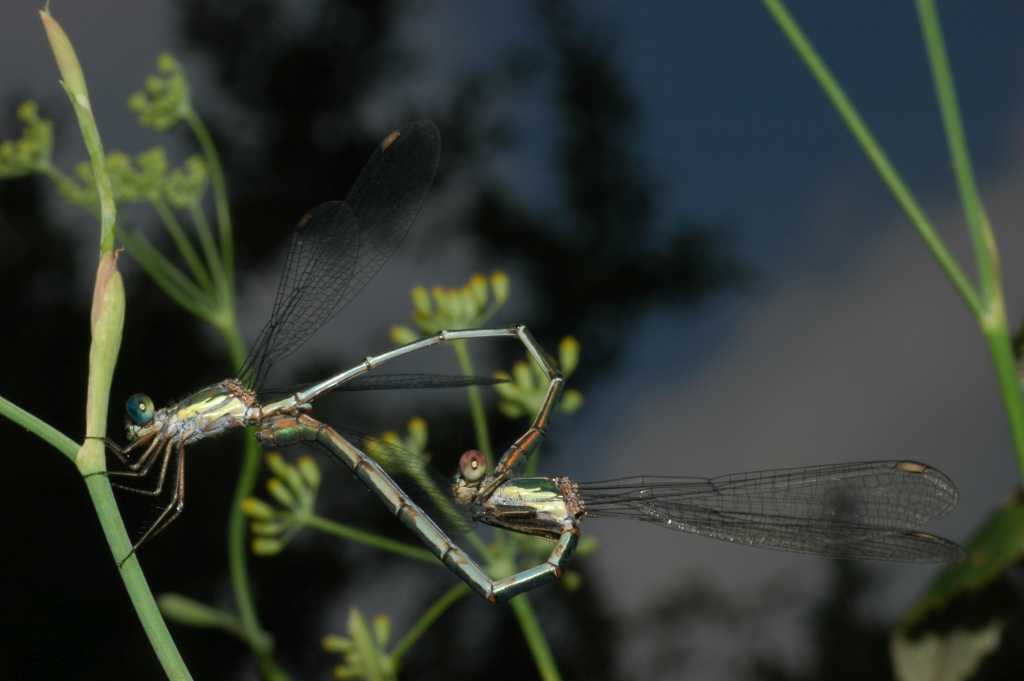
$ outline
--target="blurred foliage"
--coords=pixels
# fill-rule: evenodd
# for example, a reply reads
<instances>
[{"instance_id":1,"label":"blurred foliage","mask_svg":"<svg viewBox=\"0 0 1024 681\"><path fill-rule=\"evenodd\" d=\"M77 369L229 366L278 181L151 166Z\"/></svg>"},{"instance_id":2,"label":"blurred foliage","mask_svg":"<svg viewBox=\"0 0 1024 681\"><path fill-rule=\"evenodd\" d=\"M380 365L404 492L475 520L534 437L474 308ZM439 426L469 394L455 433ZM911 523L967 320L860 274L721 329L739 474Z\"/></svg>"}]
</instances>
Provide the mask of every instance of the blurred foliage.
<instances>
[{"instance_id":1,"label":"blurred foliage","mask_svg":"<svg viewBox=\"0 0 1024 681\"><path fill-rule=\"evenodd\" d=\"M21 135L17 139L0 141L0 179L9 179L44 171L50 167L53 142L53 125L51 121L39 117L37 104L30 100L22 103L17 110L17 119L24 124Z\"/></svg>"},{"instance_id":2,"label":"blurred foliage","mask_svg":"<svg viewBox=\"0 0 1024 681\"><path fill-rule=\"evenodd\" d=\"M160 132L165 132L179 123L191 113L190 93L188 84L181 66L170 54L165 53L160 55L157 61L157 73L148 77L142 90L132 93L128 100L128 105L137 115L141 126Z\"/></svg>"},{"instance_id":3,"label":"blurred foliage","mask_svg":"<svg viewBox=\"0 0 1024 681\"><path fill-rule=\"evenodd\" d=\"M313 514L321 477L319 468L312 458L305 456L298 459L294 465L287 462L277 453L270 453L265 458L266 466L271 475L266 482L266 489L274 504L267 503L256 497L248 497L242 501L242 510L250 519L250 531L253 536L252 551L258 555L273 555L280 552L302 528L306 519Z\"/></svg>"},{"instance_id":4,"label":"blurred foliage","mask_svg":"<svg viewBox=\"0 0 1024 681\"><path fill-rule=\"evenodd\" d=\"M344 662L334 668L335 679L365 679L369 681L392 681L397 679L397 670L386 652L386 647L391 631L390 619L385 615L379 615L373 618L372 625L368 625L360 611L351 608L348 619L348 636L328 635L323 638L322 645L325 651L339 654Z\"/></svg>"}]
</instances>

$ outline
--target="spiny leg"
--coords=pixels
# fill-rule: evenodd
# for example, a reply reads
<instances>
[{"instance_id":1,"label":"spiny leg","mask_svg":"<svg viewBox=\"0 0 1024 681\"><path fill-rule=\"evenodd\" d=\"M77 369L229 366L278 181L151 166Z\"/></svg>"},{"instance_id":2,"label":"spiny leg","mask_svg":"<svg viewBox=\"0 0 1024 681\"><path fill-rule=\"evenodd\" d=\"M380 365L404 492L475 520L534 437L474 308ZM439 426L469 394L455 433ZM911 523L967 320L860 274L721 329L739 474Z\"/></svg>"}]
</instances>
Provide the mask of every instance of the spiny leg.
<instances>
[{"instance_id":1,"label":"spiny leg","mask_svg":"<svg viewBox=\"0 0 1024 681\"><path fill-rule=\"evenodd\" d=\"M183 509L185 496L185 486L184 445L180 443L174 453L176 460L176 483L174 492L167 506L133 546L131 550L118 564L119 568L147 542L153 538L173 522Z\"/></svg>"},{"instance_id":2,"label":"spiny leg","mask_svg":"<svg viewBox=\"0 0 1024 681\"><path fill-rule=\"evenodd\" d=\"M158 496L162 491L163 486L171 457L171 454L174 443L169 441L161 451L160 455L151 458L145 467L139 471L118 471L108 472L108 476L112 476L127 477L135 479L143 477L147 475L154 462L161 460L162 462L156 486L153 490L142 489L129 485L111 482L111 486L139 494L151 496Z\"/></svg>"},{"instance_id":3,"label":"spiny leg","mask_svg":"<svg viewBox=\"0 0 1024 681\"><path fill-rule=\"evenodd\" d=\"M525 327L521 327L521 339L537 362L543 366L549 375L549 384L543 401L526 432L518 438L503 454L495 466L495 470L484 487L483 494L487 496L508 479L516 463L537 446L546 433L551 414L562 386L563 380L557 370L552 366L542 350L536 343Z\"/></svg>"},{"instance_id":4,"label":"spiny leg","mask_svg":"<svg viewBox=\"0 0 1024 681\"><path fill-rule=\"evenodd\" d=\"M158 446L163 442L162 435L158 433L148 440L138 440L123 448L111 439L106 437L86 436L86 439L98 439L103 441L107 450L115 454L121 463L131 470L125 471L99 471L83 476L87 479L98 474L106 477L117 476L121 477L140 478L148 474L153 461L150 457L158 450ZM127 454L144 443L148 445L141 456L134 462L129 462ZM116 485L125 489L135 489L124 485Z\"/></svg>"}]
</instances>

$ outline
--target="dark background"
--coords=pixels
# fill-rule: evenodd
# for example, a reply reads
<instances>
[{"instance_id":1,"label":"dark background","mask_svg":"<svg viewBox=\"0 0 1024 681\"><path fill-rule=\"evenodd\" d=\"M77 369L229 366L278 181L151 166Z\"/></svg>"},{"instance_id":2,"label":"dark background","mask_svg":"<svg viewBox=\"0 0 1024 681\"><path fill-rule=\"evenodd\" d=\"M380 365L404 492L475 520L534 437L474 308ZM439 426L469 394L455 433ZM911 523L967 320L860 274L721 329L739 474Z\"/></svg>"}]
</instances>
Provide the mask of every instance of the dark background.
<instances>
[{"instance_id":1,"label":"dark background","mask_svg":"<svg viewBox=\"0 0 1024 681\"><path fill-rule=\"evenodd\" d=\"M937 465L959 482L962 506L935 530L962 542L1015 484L1012 450L984 344L961 303L765 11L757 5L665 3L317 2L164 2L54 4L82 62L106 148L136 152L163 143L180 157L191 149L184 133L158 137L137 128L123 104L166 48L183 62L194 85L193 102L216 136L231 190L241 282L241 322L252 338L264 320L288 233L306 208L344 193L374 145L388 130L421 116L436 120L444 140L441 173L412 236L375 282L276 377L309 380L388 347L387 327L408 320L412 285L461 285L473 272L505 269L512 278L512 301L494 323L527 322L549 350L567 333L580 338L584 360L572 382L587 398L579 415L557 418L541 470L589 479L644 473L695 475L846 460L911 457ZM735 547L611 521L586 525L601 542L598 553L573 565L585 575L580 592L549 586L532 596L565 678L886 678L886 627L924 588L933 572L927 567L852 565ZM0 669L2 678L160 678L161 672L131 609L78 475L62 456L8 423L0 511L5 519ZM61 203L45 179L0 182L0 271L5 289L0 393L78 439L82 436L89 303L98 235L93 219ZM968 270L970 259L914 11L910 3L794 4L792 8ZM318 647L323 633L343 631L349 608L391 614L397 638L455 578L373 551L308 534L281 556L250 563L261 616L293 678L328 678L336 660ZM976 170L1001 245L1011 320L1019 320L1022 32L1024 15L1017 2L944 4L943 19ZM162 404L225 376L228 364L220 339L170 302L124 257L128 310L114 400L142 389ZM173 591L229 607L223 528L241 444L230 438L190 450L189 498L183 517L142 554L153 592ZM508 609L466 599L447 614L408 656L402 678L535 678L536 670ZM32 3L16 2L0 7L0 137L16 136L15 106L31 96L57 124L57 161L67 168L85 156ZM369 431L400 427L412 413L429 417L432 449L443 463L473 442L461 397L350 395L317 406L320 417ZM217 633L175 627L172 631L195 678L255 678L254 664L243 645ZM322 513L404 538L376 502L343 471L332 469ZM519 349L477 350L479 367L509 366ZM150 214L128 210L121 222L157 232ZM131 505L127 521L141 523L151 509ZM496 435L510 437L514 429L495 416ZM113 406L111 432L119 434L120 409ZM993 664L986 672L996 679L1009 668Z\"/></svg>"}]
</instances>

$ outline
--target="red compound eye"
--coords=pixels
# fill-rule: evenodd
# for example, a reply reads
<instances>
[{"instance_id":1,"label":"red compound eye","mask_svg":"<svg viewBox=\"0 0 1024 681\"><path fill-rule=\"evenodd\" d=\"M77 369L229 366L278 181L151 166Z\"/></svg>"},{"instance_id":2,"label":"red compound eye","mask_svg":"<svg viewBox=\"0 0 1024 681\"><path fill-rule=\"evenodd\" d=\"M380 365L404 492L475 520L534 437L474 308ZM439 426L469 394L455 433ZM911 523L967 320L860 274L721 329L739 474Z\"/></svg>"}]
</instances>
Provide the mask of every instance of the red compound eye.
<instances>
[{"instance_id":1,"label":"red compound eye","mask_svg":"<svg viewBox=\"0 0 1024 681\"><path fill-rule=\"evenodd\" d=\"M469 482L475 482L481 479L486 473L486 461L483 455L479 451L475 450L469 450L462 454L459 461L459 472L462 478Z\"/></svg>"}]
</instances>

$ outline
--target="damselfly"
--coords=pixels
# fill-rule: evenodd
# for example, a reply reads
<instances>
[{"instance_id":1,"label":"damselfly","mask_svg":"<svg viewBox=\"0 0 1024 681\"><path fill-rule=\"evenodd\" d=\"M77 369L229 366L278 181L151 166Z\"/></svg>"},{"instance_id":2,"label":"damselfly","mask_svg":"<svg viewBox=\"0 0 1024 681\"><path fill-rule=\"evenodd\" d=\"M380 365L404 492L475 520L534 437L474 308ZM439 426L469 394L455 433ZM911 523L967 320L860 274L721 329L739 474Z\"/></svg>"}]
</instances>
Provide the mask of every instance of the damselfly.
<instances>
[{"instance_id":1,"label":"damselfly","mask_svg":"<svg viewBox=\"0 0 1024 681\"><path fill-rule=\"evenodd\" d=\"M462 455L451 490L454 501L468 507L475 520L495 527L555 541L547 560L504 578L493 579L395 487L389 501L384 484L373 487L434 554L479 594L492 602L505 600L559 578L575 549L584 518L628 518L735 543L838 558L927 563L952 562L963 558L963 550L954 542L918 529L926 522L950 512L959 495L953 482L943 472L920 462L901 460L833 464L725 475L714 478L653 476L625 478L585 483L565 477L512 477L517 462L532 444L520 443L507 451L490 475L483 456L474 449ZM362 452L335 431L304 414L275 416L259 433L260 439L282 446L304 441L320 444L366 479L373 467ZM546 421L551 402L551 392L528 435Z\"/></svg>"},{"instance_id":2,"label":"damselfly","mask_svg":"<svg viewBox=\"0 0 1024 681\"><path fill-rule=\"evenodd\" d=\"M430 544L440 531L375 462L341 436L306 415L315 399L332 390L378 387L448 387L493 382L489 379L419 375L365 375L389 361L444 342L501 337L518 339L549 378L546 396L527 431L510 446L501 461L512 464L536 444L543 434L563 380L524 327L447 331L365 359L359 364L274 402L261 402L258 395L272 364L293 353L363 288L401 244L420 209L435 176L440 157L440 134L432 122L421 121L389 134L376 149L344 200L321 204L304 216L295 230L270 317L237 376L200 389L184 399L158 410L147 395L135 394L127 401L125 425L129 445L123 449L108 440L108 444L129 470L109 472L109 476L143 478L157 465L160 471L154 489L118 485L141 494L160 495L172 464L174 485L169 502L123 560L176 519L185 502L185 452L188 445L243 427L257 426L263 441L288 440L288 424L298 420L315 432L331 431L334 451L343 451L341 458L408 525ZM457 554L447 552L441 557L447 562Z\"/></svg>"},{"instance_id":3,"label":"damselfly","mask_svg":"<svg viewBox=\"0 0 1024 681\"><path fill-rule=\"evenodd\" d=\"M923 463L903 460L832 464L734 474L713 478L653 476L624 478L585 483L565 477L510 478L507 466L488 476L483 456L474 449L462 455L452 490L455 500L469 507L477 522L557 541L546 563L513 577L499 597L521 593L560 575L579 534L582 521L588 517L627 518L656 524L663 527L745 545L841 558L912 562L951 562L963 558L963 550L955 542L920 530L919 526L952 510L959 496L955 485L944 473ZM484 581L473 585L487 597L492 586Z\"/></svg>"}]
</instances>

